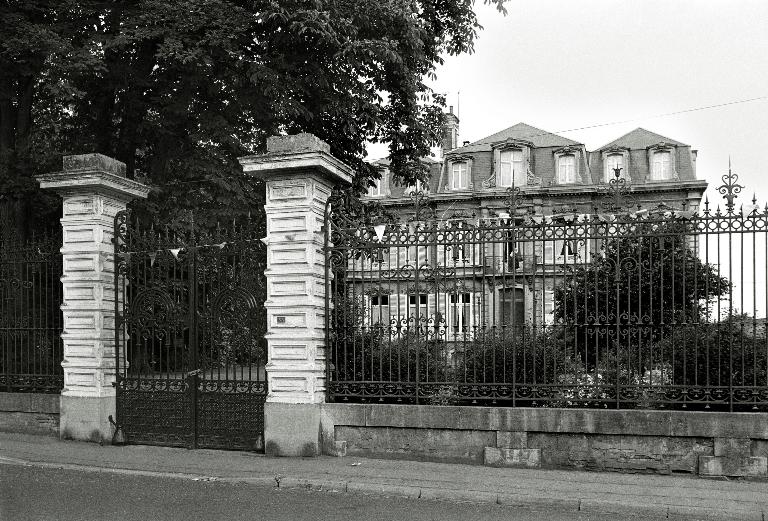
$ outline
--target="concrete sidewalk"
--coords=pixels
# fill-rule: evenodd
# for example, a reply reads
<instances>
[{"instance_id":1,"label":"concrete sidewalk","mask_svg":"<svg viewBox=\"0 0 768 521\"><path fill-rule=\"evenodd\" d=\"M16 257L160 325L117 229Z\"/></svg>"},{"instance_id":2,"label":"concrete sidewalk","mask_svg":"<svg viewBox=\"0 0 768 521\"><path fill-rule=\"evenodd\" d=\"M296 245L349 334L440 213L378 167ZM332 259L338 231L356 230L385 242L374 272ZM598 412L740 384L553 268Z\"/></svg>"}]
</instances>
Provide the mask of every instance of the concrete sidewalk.
<instances>
[{"instance_id":1,"label":"concrete sidewalk","mask_svg":"<svg viewBox=\"0 0 768 521\"><path fill-rule=\"evenodd\" d=\"M283 488L298 487L314 489L405 496L413 498L491 502L515 506L600 513L632 510L640 515L661 519L730 519L766 521L768 513L768 484L761 482L708 480L692 477L499 468L455 464L369 459L354 457L270 458L252 453L139 446L117 447L70 441L62 441L49 437L0 433L0 479L3 465L27 465L72 468L93 471L172 475L184 479L214 479Z\"/></svg>"}]
</instances>

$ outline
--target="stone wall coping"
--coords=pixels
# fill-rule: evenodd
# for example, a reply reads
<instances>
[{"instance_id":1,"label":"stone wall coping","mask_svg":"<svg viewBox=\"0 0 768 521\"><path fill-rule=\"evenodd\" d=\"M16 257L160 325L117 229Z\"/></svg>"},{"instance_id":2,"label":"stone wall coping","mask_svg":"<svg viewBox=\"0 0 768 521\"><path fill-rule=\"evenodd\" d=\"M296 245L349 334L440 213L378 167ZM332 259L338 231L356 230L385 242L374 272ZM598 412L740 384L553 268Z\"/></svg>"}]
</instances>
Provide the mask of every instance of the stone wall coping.
<instances>
[{"instance_id":1,"label":"stone wall coping","mask_svg":"<svg viewBox=\"0 0 768 521\"><path fill-rule=\"evenodd\" d=\"M147 198L151 187L114 173L90 168L73 170L66 170L58 172L43 174L35 177L42 189L50 189L61 193L74 194L81 193L85 194L100 193L106 193L125 200L136 198Z\"/></svg>"},{"instance_id":2,"label":"stone wall coping","mask_svg":"<svg viewBox=\"0 0 768 521\"><path fill-rule=\"evenodd\" d=\"M323 407L324 414L331 424L356 426L472 430L630 435L685 437L768 439L768 413L742 413L675 411L577 409L480 407L462 406L394 405L382 405L325 403Z\"/></svg>"},{"instance_id":3,"label":"stone wall coping","mask_svg":"<svg viewBox=\"0 0 768 521\"><path fill-rule=\"evenodd\" d=\"M261 155L246 156L238 159L244 172L260 178L268 178L276 174L305 174L313 171L328 177L331 181L350 184L354 175L352 169L329 153L322 150L303 150L292 152L273 152Z\"/></svg>"},{"instance_id":4,"label":"stone wall coping","mask_svg":"<svg viewBox=\"0 0 768 521\"><path fill-rule=\"evenodd\" d=\"M19 412L49 414L59 414L60 406L60 396L56 394L30 393L20 393L0 392L0 411L5 412Z\"/></svg>"}]
</instances>

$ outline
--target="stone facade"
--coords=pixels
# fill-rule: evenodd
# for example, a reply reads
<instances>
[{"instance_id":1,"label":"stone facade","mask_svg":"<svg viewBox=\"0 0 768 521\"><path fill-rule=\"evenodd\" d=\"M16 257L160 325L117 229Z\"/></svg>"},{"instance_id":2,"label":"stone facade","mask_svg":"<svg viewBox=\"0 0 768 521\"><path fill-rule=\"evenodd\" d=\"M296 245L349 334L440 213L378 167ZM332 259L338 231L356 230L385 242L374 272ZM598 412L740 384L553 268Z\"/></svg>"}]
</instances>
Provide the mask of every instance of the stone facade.
<instances>
[{"instance_id":1,"label":"stone facade","mask_svg":"<svg viewBox=\"0 0 768 521\"><path fill-rule=\"evenodd\" d=\"M115 412L115 288L113 231L115 215L133 199L147 197L150 188L125 177L125 165L99 153L64 157L62 171L37 177L42 188L56 191L63 199L63 215L61 221L63 232L62 254L63 258L63 300L61 308L63 313L64 387L61 394L60 429L62 437L95 440L111 439L112 430L107 418Z\"/></svg>"},{"instance_id":2,"label":"stone facade","mask_svg":"<svg viewBox=\"0 0 768 521\"><path fill-rule=\"evenodd\" d=\"M469 229L478 222L499 223L514 211L518 222L534 214L537 221L582 223L589 216L606 216L618 212L664 212L672 209L692 211L699 208L707 182L696 178L695 162L696 152L688 145L643 129L637 129L592 152L581 143L523 123L519 124L458 148L454 139L445 140L442 160L423 159L423 165L429 172L429 180L422 187L428 194L425 204L431 205L438 221L464 221ZM514 300L527 324L546 324L554 321L554 294L563 274L562 265L586 263L599 252L599 239L537 241L523 238L505 248L500 235L496 240L465 246L458 264L444 245L418 252L418 263L449 267L461 265L464 280L452 281L468 289L460 297L469 302L469 331L479 324L512 323L512 317L503 315L503 301ZM398 186L394 181L387 159L376 162L383 177L364 199L378 202L407 222L414 213L413 187ZM360 295L379 290L377 303L386 295L387 306L375 308L375 302L366 296L365 303L370 320L399 320L400 309L409 314L409 287L395 285L383 280L376 283L360 284L356 291ZM426 309L432 310L436 320L460 313L447 291L432 291L426 296ZM612 165L621 165L621 176L628 187L620 209L610 206L616 202L607 196L610 184L608 174L615 180ZM385 265L402 267L409 263L407 248L394 248L384 260ZM511 248L519 264L514 270L520 277L499 283L499 279L513 274L511 268L503 275ZM459 122L455 115L449 113L444 136L455 136ZM467 186L457 189L451 179L455 171L468 172ZM482 269L499 274L479 282L472 278L473 269ZM510 181L519 191L515 211L508 207ZM564 183L560 162L569 158L570 179ZM510 169L510 176L501 175L504 168ZM509 295L500 293L501 285ZM665 173L657 176L657 167Z\"/></svg>"}]
</instances>

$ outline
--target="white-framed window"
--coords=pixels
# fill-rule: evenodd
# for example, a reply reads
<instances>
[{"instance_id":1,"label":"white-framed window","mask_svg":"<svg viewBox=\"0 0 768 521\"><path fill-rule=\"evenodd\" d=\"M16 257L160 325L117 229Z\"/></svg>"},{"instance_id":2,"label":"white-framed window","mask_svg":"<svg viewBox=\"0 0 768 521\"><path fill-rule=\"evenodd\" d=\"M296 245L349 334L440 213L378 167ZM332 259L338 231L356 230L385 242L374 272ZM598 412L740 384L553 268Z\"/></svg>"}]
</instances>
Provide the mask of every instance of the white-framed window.
<instances>
[{"instance_id":1,"label":"white-framed window","mask_svg":"<svg viewBox=\"0 0 768 521\"><path fill-rule=\"evenodd\" d=\"M471 293L457 293L449 293L448 312L448 318L449 332L452 339L462 339L472 335L473 331L473 306Z\"/></svg>"},{"instance_id":2,"label":"white-framed window","mask_svg":"<svg viewBox=\"0 0 768 521\"><path fill-rule=\"evenodd\" d=\"M615 172L616 167L621 169L620 178L626 178L626 167L624 164L624 156L621 154L611 154L606 156L605 163L605 181L608 182L613 179L616 179Z\"/></svg>"},{"instance_id":3,"label":"white-framed window","mask_svg":"<svg viewBox=\"0 0 768 521\"><path fill-rule=\"evenodd\" d=\"M451 164L451 175L450 188L453 190L469 189L469 165L467 161L459 161Z\"/></svg>"},{"instance_id":4,"label":"white-framed window","mask_svg":"<svg viewBox=\"0 0 768 521\"><path fill-rule=\"evenodd\" d=\"M375 180L374 186L369 186L367 195L370 197L381 197L385 195L384 190L385 175L386 174L382 173L380 178Z\"/></svg>"},{"instance_id":5,"label":"white-framed window","mask_svg":"<svg viewBox=\"0 0 768 521\"><path fill-rule=\"evenodd\" d=\"M522 186L526 184L526 173L524 167L524 160L522 150L503 150L499 152L499 173L498 186L503 187L508 187L513 185Z\"/></svg>"},{"instance_id":6,"label":"white-framed window","mask_svg":"<svg viewBox=\"0 0 768 521\"><path fill-rule=\"evenodd\" d=\"M411 294L407 295L407 320L406 327L410 330L418 329L423 334L427 334L427 325L429 314L429 296L425 293L419 294Z\"/></svg>"},{"instance_id":7,"label":"white-framed window","mask_svg":"<svg viewBox=\"0 0 768 521\"><path fill-rule=\"evenodd\" d=\"M569 154L567 155L563 155L558 158L558 184L571 184L576 182L576 165L575 156Z\"/></svg>"},{"instance_id":8,"label":"white-framed window","mask_svg":"<svg viewBox=\"0 0 768 521\"><path fill-rule=\"evenodd\" d=\"M426 306L428 301L428 294L421 294L417 295L413 294L409 296L409 305L415 307L417 304L417 297L418 299L418 306Z\"/></svg>"},{"instance_id":9,"label":"white-framed window","mask_svg":"<svg viewBox=\"0 0 768 521\"><path fill-rule=\"evenodd\" d=\"M415 192L429 192L429 184L420 180L416 180L414 184L409 185L405 190L405 193L408 194Z\"/></svg>"},{"instance_id":10,"label":"white-framed window","mask_svg":"<svg viewBox=\"0 0 768 521\"><path fill-rule=\"evenodd\" d=\"M370 296L367 316L369 325L389 325L390 321L390 308L389 306L390 296L385 294L375 294Z\"/></svg>"},{"instance_id":11,"label":"white-framed window","mask_svg":"<svg viewBox=\"0 0 768 521\"><path fill-rule=\"evenodd\" d=\"M652 159L651 178L653 180L668 180L672 178L672 172L671 153L668 151L659 151L653 153Z\"/></svg>"},{"instance_id":12,"label":"white-framed window","mask_svg":"<svg viewBox=\"0 0 768 521\"><path fill-rule=\"evenodd\" d=\"M550 290L544 290L544 300L543 304L544 310L544 324L550 325L554 323L554 291Z\"/></svg>"},{"instance_id":13,"label":"white-framed window","mask_svg":"<svg viewBox=\"0 0 768 521\"><path fill-rule=\"evenodd\" d=\"M580 253L584 246L583 241L575 239L559 239L545 241L544 248L544 255L543 264L550 264L554 263L559 264L572 262L579 257Z\"/></svg>"}]
</instances>

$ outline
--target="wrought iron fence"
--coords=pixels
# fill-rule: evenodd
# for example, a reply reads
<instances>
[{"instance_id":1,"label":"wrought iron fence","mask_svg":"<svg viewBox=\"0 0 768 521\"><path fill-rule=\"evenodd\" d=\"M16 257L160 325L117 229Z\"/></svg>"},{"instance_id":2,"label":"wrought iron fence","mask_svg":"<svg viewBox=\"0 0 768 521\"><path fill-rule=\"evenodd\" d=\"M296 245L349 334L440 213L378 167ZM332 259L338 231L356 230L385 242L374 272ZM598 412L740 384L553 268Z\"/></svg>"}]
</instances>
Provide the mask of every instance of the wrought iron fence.
<instances>
[{"instance_id":1,"label":"wrought iron fence","mask_svg":"<svg viewBox=\"0 0 768 521\"><path fill-rule=\"evenodd\" d=\"M0 241L0 391L58 393L63 386L63 371L61 365L64 353L60 336L62 331L62 316L60 308L62 300L61 278L62 274L61 241L60 232L23 240L16 237Z\"/></svg>"},{"instance_id":2,"label":"wrought iron fence","mask_svg":"<svg viewBox=\"0 0 768 521\"><path fill-rule=\"evenodd\" d=\"M330 400L527 406L639 408L683 408L708 410L765 410L768 405L768 338L763 317L768 306L768 207L737 206L736 199L742 187L730 173L720 188L725 206L642 208L631 205L631 192L617 176L606 194L602 208L581 214L569 211L547 216L532 214L524 207L519 189L509 189L505 207L482 217L465 213L439 218L426 194L415 193L412 207L395 209L361 203L339 192L332 198L326 213L328 392Z\"/></svg>"}]
</instances>

